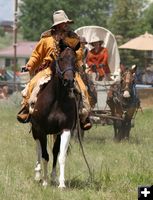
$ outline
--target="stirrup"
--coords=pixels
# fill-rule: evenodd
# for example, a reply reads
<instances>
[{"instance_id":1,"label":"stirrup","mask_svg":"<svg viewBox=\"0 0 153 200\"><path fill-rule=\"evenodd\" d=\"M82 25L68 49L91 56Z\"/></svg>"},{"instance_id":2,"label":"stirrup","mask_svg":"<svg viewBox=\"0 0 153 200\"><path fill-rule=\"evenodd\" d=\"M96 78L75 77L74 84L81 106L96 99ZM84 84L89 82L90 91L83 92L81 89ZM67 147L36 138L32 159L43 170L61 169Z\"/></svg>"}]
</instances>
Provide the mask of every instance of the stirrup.
<instances>
[{"instance_id":1,"label":"stirrup","mask_svg":"<svg viewBox=\"0 0 153 200\"><path fill-rule=\"evenodd\" d=\"M82 130L90 130L88 129L92 128L92 124L89 118L87 118L84 123L82 121L80 124Z\"/></svg>"},{"instance_id":2,"label":"stirrup","mask_svg":"<svg viewBox=\"0 0 153 200\"><path fill-rule=\"evenodd\" d=\"M19 113L17 116L17 120L21 123L26 123L30 122L31 116L29 113L28 115L24 120L20 115Z\"/></svg>"}]
</instances>

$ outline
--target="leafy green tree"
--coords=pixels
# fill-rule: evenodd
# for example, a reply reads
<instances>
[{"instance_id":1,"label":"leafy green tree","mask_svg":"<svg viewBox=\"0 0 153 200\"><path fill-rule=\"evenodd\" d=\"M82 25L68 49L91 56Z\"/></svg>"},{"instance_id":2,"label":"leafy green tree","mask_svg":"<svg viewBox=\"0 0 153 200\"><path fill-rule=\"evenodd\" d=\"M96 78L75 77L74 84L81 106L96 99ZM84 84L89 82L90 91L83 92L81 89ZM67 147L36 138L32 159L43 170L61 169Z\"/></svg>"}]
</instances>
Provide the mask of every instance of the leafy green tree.
<instances>
[{"instance_id":1,"label":"leafy green tree","mask_svg":"<svg viewBox=\"0 0 153 200\"><path fill-rule=\"evenodd\" d=\"M102 26L106 28L107 28L107 21L110 16L111 11L111 7L112 3L113 0L107 0L103 1L95 0L90 1L88 0L83 0L81 4L77 14L76 17L76 21L77 27L88 25L93 25ZM81 17L78 17L79 16Z\"/></svg>"},{"instance_id":2,"label":"leafy green tree","mask_svg":"<svg viewBox=\"0 0 153 200\"><path fill-rule=\"evenodd\" d=\"M113 8L112 11L112 15L108 22L108 26L111 31L117 36L119 36L120 40L118 40L118 44L119 46L124 43L137 36L144 33L148 28L148 24L146 24L143 18L143 14L146 4L147 0L120 0L114 0ZM142 52L138 51L122 50L120 50L120 53L121 61L124 60L125 64L130 66L134 63L142 66L144 65L144 61Z\"/></svg>"},{"instance_id":3,"label":"leafy green tree","mask_svg":"<svg viewBox=\"0 0 153 200\"><path fill-rule=\"evenodd\" d=\"M131 38L137 35L137 29L134 28L137 27L137 23L141 21L138 20L140 19L143 12L143 10L146 4L146 0L123 0L114 0L112 15L109 21L108 20L108 25L111 31L116 35L120 35L125 37L126 38Z\"/></svg>"},{"instance_id":4,"label":"leafy green tree","mask_svg":"<svg viewBox=\"0 0 153 200\"><path fill-rule=\"evenodd\" d=\"M19 18L21 27L23 32L24 38L30 40L38 40L40 36L41 33L46 30L49 29L52 23L52 16L54 11L57 10L62 9L65 11L69 18L73 19L75 23L72 25L74 30L75 29L81 26L90 25L97 25L102 26L107 28L107 21L110 15L112 3L113 0L102 0L104 1L94 0L91 1L87 0L76 0L78 1L70 0L46 0L44 3L44 0L22 0L22 2L20 6L20 12L21 14Z\"/></svg>"},{"instance_id":5,"label":"leafy green tree","mask_svg":"<svg viewBox=\"0 0 153 200\"><path fill-rule=\"evenodd\" d=\"M151 33L153 34L153 22L152 18L153 14L153 3L151 3L150 6L149 6L144 10L143 15L143 22L145 25L146 27L147 25L147 29L146 30Z\"/></svg>"},{"instance_id":6,"label":"leafy green tree","mask_svg":"<svg viewBox=\"0 0 153 200\"><path fill-rule=\"evenodd\" d=\"M47 29L49 29L51 24L51 20L50 18L51 14L49 9L48 8L52 7L50 1L46 0L44 4L44 1L40 0L34 1L36 0L23 0L20 6L20 14L19 19L20 25L22 29L24 38L30 40L37 40L40 38L40 34Z\"/></svg>"}]
</instances>

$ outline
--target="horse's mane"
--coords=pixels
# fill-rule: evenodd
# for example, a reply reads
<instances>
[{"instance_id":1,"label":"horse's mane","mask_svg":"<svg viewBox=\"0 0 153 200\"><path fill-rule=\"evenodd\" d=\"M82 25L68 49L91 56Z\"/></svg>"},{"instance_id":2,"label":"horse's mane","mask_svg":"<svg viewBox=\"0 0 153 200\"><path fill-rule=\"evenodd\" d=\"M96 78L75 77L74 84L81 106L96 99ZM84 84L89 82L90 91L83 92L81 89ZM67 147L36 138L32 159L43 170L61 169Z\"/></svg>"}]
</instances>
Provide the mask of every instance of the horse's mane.
<instances>
[{"instance_id":1,"label":"horse's mane","mask_svg":"<svg viewBox=\"0 0 153 200\"><path fill-rule=\"evenodd\" d=\"M54 76L56 73L56 60L54 60L52 64L50 66L52 72L51 76Z\"/></svg>"}]
</instances>

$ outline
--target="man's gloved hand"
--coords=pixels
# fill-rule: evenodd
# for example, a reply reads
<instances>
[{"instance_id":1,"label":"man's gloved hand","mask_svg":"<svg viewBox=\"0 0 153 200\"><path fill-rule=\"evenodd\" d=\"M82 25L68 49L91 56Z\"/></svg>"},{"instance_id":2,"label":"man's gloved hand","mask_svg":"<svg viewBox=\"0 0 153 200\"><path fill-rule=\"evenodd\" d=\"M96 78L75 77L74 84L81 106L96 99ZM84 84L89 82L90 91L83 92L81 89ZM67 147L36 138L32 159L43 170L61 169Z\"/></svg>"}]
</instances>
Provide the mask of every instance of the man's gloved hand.
<instances>
[{"instance_id":1,"label":"man's gloved hand","mask_svg":"<svg viewBox=\"0 0 153 200\"><path fill-rule=\"evenodd\" d=\"M91 64L93 65L90 65L91 70L96 73L97 71L97 69L96 64Z\"/></svg>"},{"instance_id":2,"label":"man's gloved hand","mask_svg":"<svg viewBox=\"0 0 153 200\"><path fill-rule=\"evenodd\" d=\"M82 65L82 68L85 73L86 67L85 65L84 65Z\"/></svg>"},{"instance_id":3,"label":"man's gloved hand","mask_svg":"<svg viewBox=\"0 0 153 200\"><path fill-rule=\"evenodd\" d=\"M103 68L105 65L106 64L99 64L99 68Z\"/></svg>"},{"instance_id":4,"label":"man's gloved hand","mask_svg":"<svg viewBox=\"0 0 153 200\"><path fill-rule=\"evenodd\" d=\"M26 67L28 66L25 66L21 68L21 72L28 72L30 70Z\"/></svg>"}]
</instances>

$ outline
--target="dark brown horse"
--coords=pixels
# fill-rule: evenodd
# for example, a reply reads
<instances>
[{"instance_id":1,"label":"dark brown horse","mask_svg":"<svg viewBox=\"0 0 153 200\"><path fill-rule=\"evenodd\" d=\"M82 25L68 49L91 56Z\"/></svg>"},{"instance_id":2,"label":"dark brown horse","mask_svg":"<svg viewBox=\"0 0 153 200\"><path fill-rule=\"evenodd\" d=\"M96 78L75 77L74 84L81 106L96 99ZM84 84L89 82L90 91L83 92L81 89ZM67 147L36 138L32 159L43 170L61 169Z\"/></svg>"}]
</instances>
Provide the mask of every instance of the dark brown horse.
<instances>
[{"instance_id":1,"label":"dark brown horse","mask_svg":"<svg viewBox=\"0 0 153 200\"><path fill-rule=\"evenodd\" d=\"M135 82L135 78L136 66L134 66L130 69L128 69L122 74L121 79L121 81L112 85L109 90L107 98L107 104L109 105L111 112L112 116L116 116L114 117L118 118L113 120L114 132L115 133L114 138L115 140L119 141L123 139L129 139L129 136L132 124L131 123L134 118L134 116L136 112L140 105L140 102L138 97L136 93Z\"/></svg>"},{"instance_id":2,"label":"dark brown horse","mask_svg":"<svg viewBox=\"0 0 153 200\"><path fill-rule=\"evenodd\" d=\"M40 179L40 173L41 169L40 165L42 155L44 168L43 181L43 185L46 186L48 182L47 181L47 167L49 159L49 155L47 151L47 135L52 134L56 134L56 139L53 148L53 157L52 176L55 180L56 176L56 166L57 158L58 156L60 168L59 185L61 188L65 187L64 172L65 163L66 155L69 144L71 134L71 130L75 127L77 114L76 111L76 105L74 91L74 80L76 69L75 70L76 62L76 54L74 50L68 47L63 50L53 66L52 65L53 74L51 80L43 89L38 96L34 111L31 117L32 128L32 132L33 136L36 141L37 145L38 158L35 170L36 171L36 175L35 179Z\"/></svg>"}]
</instances>

